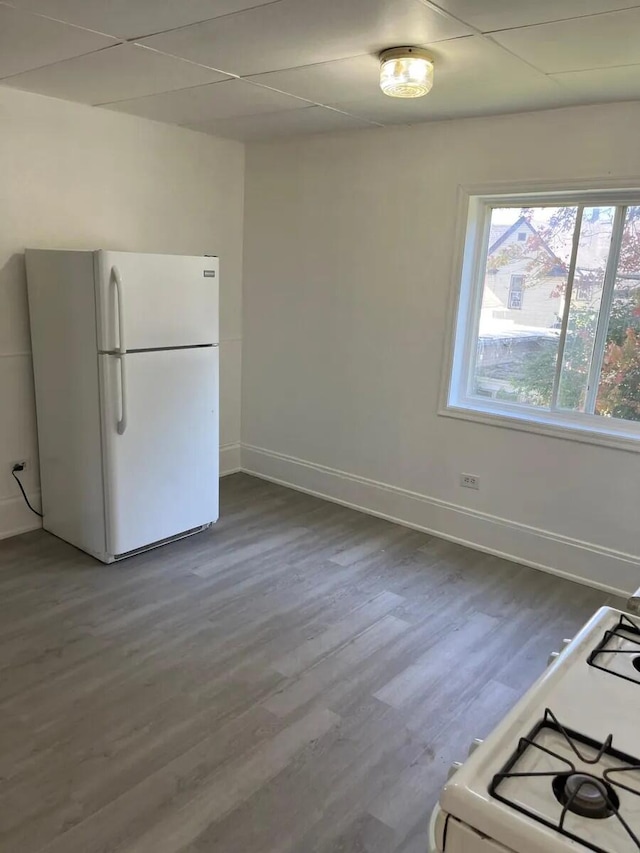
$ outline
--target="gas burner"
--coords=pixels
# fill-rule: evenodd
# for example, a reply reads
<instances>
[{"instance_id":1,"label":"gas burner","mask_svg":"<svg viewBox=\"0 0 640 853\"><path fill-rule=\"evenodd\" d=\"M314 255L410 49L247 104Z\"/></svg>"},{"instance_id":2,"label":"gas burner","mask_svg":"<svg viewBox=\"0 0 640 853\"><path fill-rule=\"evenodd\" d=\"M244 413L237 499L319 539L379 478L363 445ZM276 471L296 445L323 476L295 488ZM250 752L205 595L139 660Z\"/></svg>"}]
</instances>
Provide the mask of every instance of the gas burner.
<instances>
[{"instance_id":1,"label":"gas burner","mask_svg":"<svg viewBox=\"0 0 640 853\"><path fill-rule=\"evenodd\" d=\"M640 684L640 626L630 618L623 614L613 629L607 630L599 644L590 654L587 660L589 665L634 683Z\"/></svg>"},{"instance_id":2,"label":"gas burner","mask_svg":"<svg viewBox=\"0 0 640 853\"><path fill-rule=\"evenodd\" d=\"M490 795L523 814L597 853L632 853L640 850L640 760L613 748L611 734L602 743L563 726L548 708L543 717L526 737L521 738L517 748L501 771L494 776L489 788Z\"/></svg>"},{"instance_id":3,"label":"gas burner","mask_svg":"<svg viewBox=\"0 0 640 853\"><path fill-rule=\"evenodd\" d=\"M596 819L602 819L610 817L619 806L619 799L613 788L608 782L586 773L572 773L559 774L553 779L552 788L557 800L570 811L581 816Z\"/></svg>"}]
</instances>

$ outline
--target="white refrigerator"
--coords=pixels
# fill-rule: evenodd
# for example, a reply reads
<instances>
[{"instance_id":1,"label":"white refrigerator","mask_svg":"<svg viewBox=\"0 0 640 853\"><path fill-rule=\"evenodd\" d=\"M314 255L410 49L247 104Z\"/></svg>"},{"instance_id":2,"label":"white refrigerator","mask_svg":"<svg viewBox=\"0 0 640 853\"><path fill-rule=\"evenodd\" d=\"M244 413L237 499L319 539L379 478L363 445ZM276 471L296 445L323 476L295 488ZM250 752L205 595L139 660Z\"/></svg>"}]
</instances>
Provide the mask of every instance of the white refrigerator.
<instances>
[{"instance_id":1,"label":"white refrigerator","mask_svg":"<svg viewBox=\"0 0 640 853\"><path fill-rule=\"evenodd\" d=\"M219 447L218 433L219 369L218 303L219 269L217 258L99 251L26 250L26 260L37 417L43 521L43 528L107 563L206 528L218 518Z\"/></svg>"}]
</instances>

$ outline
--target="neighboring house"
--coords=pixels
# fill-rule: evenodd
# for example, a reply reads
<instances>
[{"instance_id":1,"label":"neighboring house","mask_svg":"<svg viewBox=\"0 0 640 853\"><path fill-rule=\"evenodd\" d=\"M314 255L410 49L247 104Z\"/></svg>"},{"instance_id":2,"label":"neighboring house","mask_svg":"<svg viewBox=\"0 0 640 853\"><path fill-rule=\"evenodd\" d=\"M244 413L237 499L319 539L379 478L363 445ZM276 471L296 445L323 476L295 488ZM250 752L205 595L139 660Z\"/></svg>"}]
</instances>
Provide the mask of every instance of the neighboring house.
<instances>
[{"instance_id":1,"label":"neighboring house","mask_svg":"<svg viewBox=\"0 0 640 853\"><path fill-rule=\"evenodd\" d=\"M563 308L562 284L566 278L566 267L525 217L521 217L512 225L492 225L490 233L485 282L481 312L476 369L476 392L488 396L512 396L511 380L519 374L524 360L540 352L544 347L557 346L559 321ZM532 274L532 260L537 262L537 268L545 267L548 275Z\"/></svg>"},{"instance_id":2,"label":"neighboring house","mask_svg":"<svg viewBox=\"0 0 640 853\"><path fill-rule=\"evenodd\" d=\"M562 309L563 298L558 286L566 276L566 267L545 242L532 224L524 217L520 217L512 226L492 226L490 234L482 315L483 320L508 320L520 326L535 327L546 329L555 327ZM544 277L530 275L532 260L539 259L541 255L546 255L550 274Z\"/></svg>"}]
</instances>

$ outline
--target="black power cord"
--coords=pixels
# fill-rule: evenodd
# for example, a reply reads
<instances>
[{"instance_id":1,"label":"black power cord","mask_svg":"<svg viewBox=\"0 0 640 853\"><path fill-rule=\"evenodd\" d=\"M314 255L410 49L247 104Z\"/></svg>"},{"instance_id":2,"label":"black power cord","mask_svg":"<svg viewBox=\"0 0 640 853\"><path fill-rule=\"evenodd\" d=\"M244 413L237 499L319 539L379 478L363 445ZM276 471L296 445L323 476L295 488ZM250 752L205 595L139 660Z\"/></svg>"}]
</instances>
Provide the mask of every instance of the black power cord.
<instances>
[{"instance_id":1,"label":"black power cord","mask_svg":"<svg viewBox=\"0 0 640 853\"><path fill-rule=\"evenodd\" d=\"M18 476L17 477L17 472L20 472L24 470L24 465L18 463L13 466L12 471L12 475L18 484L24 499L29 509L35 514L41 518L44 518L43 514L37 511L30 503L24 488Z\"/></svg>"}]
</instances>

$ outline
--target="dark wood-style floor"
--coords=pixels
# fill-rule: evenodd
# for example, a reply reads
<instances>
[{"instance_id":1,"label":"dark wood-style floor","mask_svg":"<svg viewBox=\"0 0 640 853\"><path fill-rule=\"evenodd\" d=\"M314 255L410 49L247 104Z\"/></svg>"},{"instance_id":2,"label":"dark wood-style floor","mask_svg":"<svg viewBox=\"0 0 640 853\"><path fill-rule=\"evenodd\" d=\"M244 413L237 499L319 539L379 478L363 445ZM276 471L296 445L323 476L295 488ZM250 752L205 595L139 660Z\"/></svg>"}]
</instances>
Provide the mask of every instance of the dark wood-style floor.
<instances>
[{"instance_id":1,"label":"dark wood-style floor","mask_svg":"<svg viewBox=\"0 0 640 853\"><path fill-rule=\"evenodd\" d=\"M40 530L0 544L0 849L9 853L205 853L338 853L425 853L428 815L452 761L464 757L471 738L485 734L543 670L548 653L608 599L604 594L243 475L222 481L222 520L211 531L107 567Z\"/></svg>"}]
</instances>

